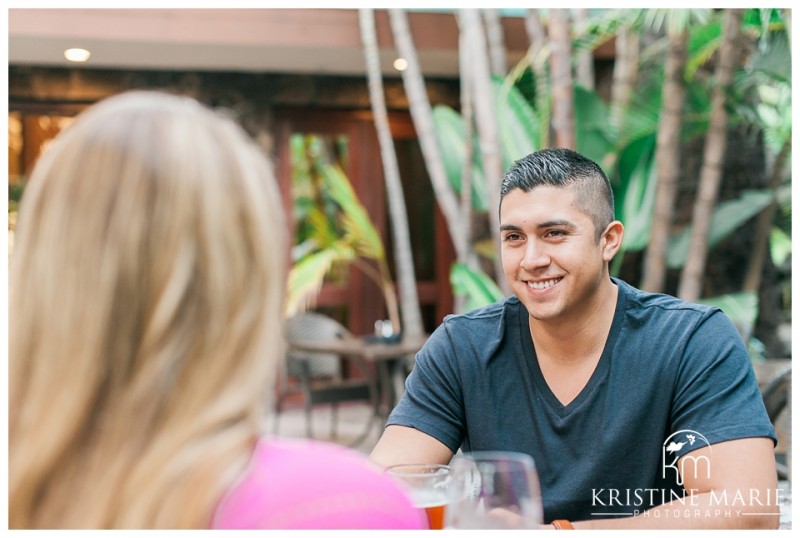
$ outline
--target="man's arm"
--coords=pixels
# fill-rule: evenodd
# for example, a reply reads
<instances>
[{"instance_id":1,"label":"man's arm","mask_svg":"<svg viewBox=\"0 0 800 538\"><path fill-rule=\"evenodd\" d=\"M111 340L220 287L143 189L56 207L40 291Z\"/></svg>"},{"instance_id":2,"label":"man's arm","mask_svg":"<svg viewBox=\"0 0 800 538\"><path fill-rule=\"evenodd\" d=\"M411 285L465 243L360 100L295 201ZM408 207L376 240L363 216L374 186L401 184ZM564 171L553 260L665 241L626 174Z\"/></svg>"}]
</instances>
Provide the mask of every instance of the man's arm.
<instances>
[{"instance_id":1,"label":"man's arm","mask_svg":"<svg viewBox=\"0 0 800 538\"><path fill-rule=\"evenodd\" d=\"M389 425L386 429L371 453L370 460L379 466L384 468L393 465L407 463L427 463L448 464L454 453L445 445L433 437L414 428L396 425Z\"/></svg>"},{"instance_id":2,"label":"man's arm","mask_svg":"<svg viewBox=\"0 0 800 538\"><path fill-rule=\"evenodd\" d=\"M678 460L688 497L658 506L634 517L584 521L573 523L575 529L590 528L689 528L696 529L767 528L776 529L779 525L779 503L781 495L777 489L777 475L775 466L773 442L768 438L746 438L719 443L696 450ZM704 464L698 465L695 473L695 462L706 456L710 464L710 472L706 472ZM689 498L688 492L695 493Z\"/></svg>"}]
</instances>

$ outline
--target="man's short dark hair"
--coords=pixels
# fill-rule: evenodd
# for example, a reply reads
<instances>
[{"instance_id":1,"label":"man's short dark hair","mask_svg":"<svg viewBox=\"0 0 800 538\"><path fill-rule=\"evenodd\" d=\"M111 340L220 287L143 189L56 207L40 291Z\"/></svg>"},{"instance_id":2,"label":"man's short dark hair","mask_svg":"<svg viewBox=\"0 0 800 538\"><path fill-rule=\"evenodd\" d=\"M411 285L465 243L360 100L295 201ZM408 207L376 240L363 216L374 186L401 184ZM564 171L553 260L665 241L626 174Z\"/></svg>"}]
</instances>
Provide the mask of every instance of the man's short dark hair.
<instances>
[{"instance_id":1,"label":"man's short dark hair","mask_svg":"<svg viewBox=\"0 0 800 538\"><path fill-rule=\"evenodd\" d=\"M550 148L534 152L516 161L503 176L500 193L500 204L508 192L519 189L527 193L537 187L545 185L560 188L575 187L576 201L595 224L597 241L608 224L615 220L613 191L606 175L596 162L574 151L563 148Z\"/></svg>"}]
</instances>

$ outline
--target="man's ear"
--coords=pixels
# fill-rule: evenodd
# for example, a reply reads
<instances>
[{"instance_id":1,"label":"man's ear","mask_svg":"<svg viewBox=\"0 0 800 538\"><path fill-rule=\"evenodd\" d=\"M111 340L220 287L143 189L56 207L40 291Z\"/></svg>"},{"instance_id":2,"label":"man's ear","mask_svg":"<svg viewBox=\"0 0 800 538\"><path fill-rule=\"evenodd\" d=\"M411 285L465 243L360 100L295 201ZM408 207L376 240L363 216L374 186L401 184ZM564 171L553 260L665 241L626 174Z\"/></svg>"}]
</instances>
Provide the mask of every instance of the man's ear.
<instances>
[{"instance_id":1,"label":"man's ear","mask_svg":"<svg viewBox=\"0 0 800 538\"><path fill-rule=\"evenodd\" d=\"M608 224L601 237L601 243L603 251L603 259L608 262L612 260L621 247L624 235L624 225L619 221L614 221Z\"/></svg>"}]
</instances>

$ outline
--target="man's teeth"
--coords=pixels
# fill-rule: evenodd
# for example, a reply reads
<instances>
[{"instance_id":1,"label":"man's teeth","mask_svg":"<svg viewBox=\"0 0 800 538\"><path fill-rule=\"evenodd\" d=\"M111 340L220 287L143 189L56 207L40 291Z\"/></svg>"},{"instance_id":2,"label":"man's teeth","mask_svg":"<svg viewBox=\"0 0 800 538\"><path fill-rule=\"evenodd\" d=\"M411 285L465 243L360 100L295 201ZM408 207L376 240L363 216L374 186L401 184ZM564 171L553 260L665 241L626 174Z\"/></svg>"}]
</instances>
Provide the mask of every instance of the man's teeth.
<instances>
[{"instance_id":1,"label":"man's teeth","mask_svg":"<svg viewBox=\"0 0 800 538\"><path fill-rule=\"evenodd\" d=\"M561 279L552 279L547 281L537 282L532 282L530 281L527 283L528 287L537 290L542 290L551 287L557 283Z\"/></svg>"}]
</instances>

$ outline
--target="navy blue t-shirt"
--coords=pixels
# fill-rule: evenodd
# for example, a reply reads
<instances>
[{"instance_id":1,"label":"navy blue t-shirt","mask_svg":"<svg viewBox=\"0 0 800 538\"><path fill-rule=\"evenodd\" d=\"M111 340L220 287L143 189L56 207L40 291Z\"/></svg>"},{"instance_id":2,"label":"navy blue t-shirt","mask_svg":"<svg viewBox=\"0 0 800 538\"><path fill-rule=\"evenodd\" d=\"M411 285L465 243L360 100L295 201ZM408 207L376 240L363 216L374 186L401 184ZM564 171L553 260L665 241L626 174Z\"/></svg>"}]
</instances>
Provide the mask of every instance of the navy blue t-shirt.
<instances>
[{"instance_id":1,"label":"navy blue t-shirt","mask_svg":"<svg viewBox=\"0 0 800 538\"><path fill-rule=\"evenodd\" d=\"M412 427L428 434L455 451L503 450L527 453L534 458L541 483L545 521L560 518L575 520L633 515L684 494L672 462L694 449L728 440L752 437L769 437L777 441L762 400L749 356L735 327L720 309L682 301L670 296L643 292L615 278L619 291L615 315L601 358L583 391L565 407L551 391L540 370L529 329L527 311L515 296L463 315L448 316L417 355L415 366L408 378L404 395L386 423Z\"/></svg>"}]
</instances>

